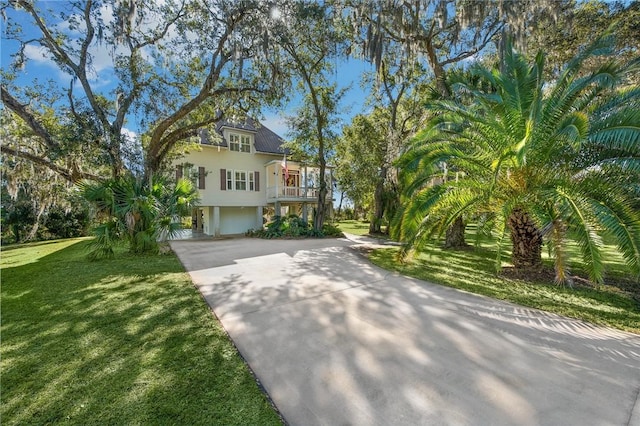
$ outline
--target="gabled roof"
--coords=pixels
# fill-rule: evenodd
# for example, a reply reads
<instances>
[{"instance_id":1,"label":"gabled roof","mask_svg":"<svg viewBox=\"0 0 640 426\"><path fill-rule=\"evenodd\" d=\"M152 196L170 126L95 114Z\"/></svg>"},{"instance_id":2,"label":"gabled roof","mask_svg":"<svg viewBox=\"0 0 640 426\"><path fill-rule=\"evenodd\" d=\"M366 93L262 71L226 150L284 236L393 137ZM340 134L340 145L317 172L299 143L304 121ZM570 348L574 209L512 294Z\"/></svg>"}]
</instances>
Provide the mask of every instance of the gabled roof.
<instances>
[{"instance_id":1,"label":"gabled roof","mask_svg":"<svg viewBox=\"0 0 640 426\"><path fill-rule=\"evenodd\" d=\"M248 117L241 122L233 122L229 120L222 120L216 123L216 137L211 137L210 133L205 129L201 129L198 133L200 137L200 144L227 147L229 142L223 138L223 128L235 129L247 132L254 133L254 145L257 152L276 154L282 154L286 151L288 153L289 149L285 149L281 146L285 141L275 133L260 123Z\"/></svg>"}]
</instances>

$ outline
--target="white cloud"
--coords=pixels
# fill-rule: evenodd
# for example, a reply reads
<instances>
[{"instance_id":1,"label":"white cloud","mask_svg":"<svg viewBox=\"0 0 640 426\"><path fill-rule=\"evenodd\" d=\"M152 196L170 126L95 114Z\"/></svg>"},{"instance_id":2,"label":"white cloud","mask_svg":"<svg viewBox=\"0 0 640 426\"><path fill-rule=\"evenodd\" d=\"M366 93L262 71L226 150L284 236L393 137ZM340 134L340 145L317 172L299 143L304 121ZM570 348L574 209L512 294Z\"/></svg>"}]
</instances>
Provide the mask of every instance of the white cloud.
<instances>
[{"instance_id":1,"label":"white cloud","mask_svg":"<svg viewBox=\"0 0 640 426\"><path fill-rule=\"evenodd\" d=\"M41 46L35 45L26 45L24 49L24 54L26 58L40 66L50 68L55 71L55 76L58 80L65 81L70 81L71 75L62 69L55 63L47 49Z\"/></svg>"},{"instance_id":2,"label":"white cloud","mask_svg":"<svg viewBox=\"0 0 640 426\"><path fill-rule=\"evenodd\" d=\"M26 45L24 49L24 53L27 58L35 62L42 64L56 66L51 59L49 54L47 50L43 47L34 45Z\"/></svg>"}]
</instances>

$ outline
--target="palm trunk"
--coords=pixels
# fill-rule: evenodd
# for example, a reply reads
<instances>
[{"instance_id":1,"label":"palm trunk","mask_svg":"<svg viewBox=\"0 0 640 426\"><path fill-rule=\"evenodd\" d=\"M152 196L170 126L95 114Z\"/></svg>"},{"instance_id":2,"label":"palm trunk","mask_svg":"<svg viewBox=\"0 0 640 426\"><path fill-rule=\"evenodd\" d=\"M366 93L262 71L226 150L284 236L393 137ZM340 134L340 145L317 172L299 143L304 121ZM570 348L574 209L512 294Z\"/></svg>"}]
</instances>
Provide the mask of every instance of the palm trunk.
<instances>
[{"instance_id":1,"label":"palm trunk","mask_svg":"<svg viewBox=\"0 0 640 426\"><path fill-rule=\"evenodd\" d=\"M512 251L512 262L515 268L525 270L539 270L542 266L541 254L542 250L542 236L537 226L526 211L521 208L515 208L512 212L508 220L508 225L511 231Z\"/></svg>"},{"instance_id":2,"label":"palm trunk","mask_svg":"<svg viewBox=\"0 0 640 426\"><path fill-rule=\"evenodd\" d=\"M444 249L457 249L466 247L467 245L465 238L465 231L466 225L461 216L458 216L452 224L446 231Z\"/></svg>"}]
</instances>

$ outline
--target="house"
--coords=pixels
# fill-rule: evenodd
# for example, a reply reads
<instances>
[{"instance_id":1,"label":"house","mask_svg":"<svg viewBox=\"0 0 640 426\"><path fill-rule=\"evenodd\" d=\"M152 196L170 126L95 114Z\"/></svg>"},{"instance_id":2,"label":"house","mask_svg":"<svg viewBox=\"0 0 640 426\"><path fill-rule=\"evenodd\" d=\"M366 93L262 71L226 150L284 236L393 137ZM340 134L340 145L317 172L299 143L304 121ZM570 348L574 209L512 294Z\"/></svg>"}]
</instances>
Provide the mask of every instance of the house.
<instances>
[{"instance_id":1,"label":"house","mask_svg":"<svg viewBox=\"0 0 640 426\"><path fill-rule=\"evenodd\" d=\"M319 168L288 161L282 138L266 127L248 117L240 122L223 121L216 123L215 129L200 129L197 142L199 149L190 151L174 162L176 178L187 177L193 179L199 191L201 205L194 209L192 216L192 230L214 236L242 234L251 229L261 228L265 222L275 215L297 214L309 221L316 205L320 178ZM332 206L331 168L327 168L325 177L329 191L327 197L328 209Z\"/></svg>"}]
</instances>

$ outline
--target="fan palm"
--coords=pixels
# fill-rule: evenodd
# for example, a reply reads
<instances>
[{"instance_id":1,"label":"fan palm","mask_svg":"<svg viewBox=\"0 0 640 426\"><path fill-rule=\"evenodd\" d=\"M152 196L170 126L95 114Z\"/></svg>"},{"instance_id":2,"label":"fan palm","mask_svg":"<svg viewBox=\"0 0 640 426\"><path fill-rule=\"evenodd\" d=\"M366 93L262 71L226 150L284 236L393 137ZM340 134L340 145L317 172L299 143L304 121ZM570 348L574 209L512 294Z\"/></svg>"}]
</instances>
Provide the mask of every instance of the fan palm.
<instances>
[{"instance_id":1,"label":"fan palm","mask_svg":"<svg viewBox=\"0 0 640 426\"><path fill-rule=\"evenodd\" d=\"M151 186L143 180L127 177L94 184L85 184L82 189L85 197L96 205L97 209L108 216L110 219L95 229L96 239L90 258L113 256L113 243L119 240L127 240L130 250L135 253L156 252L159 247L159 242L165 241L180 228L180 222L176 219L189 214L191 209L198 201L198 194L191 181L182 178L173 186L165 178L157 178Z\"/></svg>"},{"instance_id":2,"label":"fan palm","mask_svg":"<svg viewBox=\"0 0 640 426\"><path fill-rule=\"evenodd\" d=\"M515 268L533 270L542 267L541 253L544 240L549 243L554 257L557 283L569 279L566 246L570 238L579 244L584 264L593 282L603 282L602 231L613 235L627 262L637 274L640 269L640 214L633 207L640 175L640 87L622 87L628 74L637 69L638 61L624 65L609 59L596 71L583 75L580 71L585 58L609 53L614 39L608 34L579 53L567 66L557 82L547 83L543 79L544 56L542 52L530 63L509 45L500 69L474 68L472 74L490 85L491 90L477 89L478 85L461 83L456 85L455 90L474 100L469 104L453 101L439 101L429 106L438 114L414 140L400 160L405 186L402 209L397 217L396 236L405 243L405 252L419 248L424 241L440 234L459 216L482 218L499 236L498 268L501 260L500 250L509 234L512 247L512 262ZM457 171L456 178L443 175L443 163Z\"/></svg>"}]
</instances>

